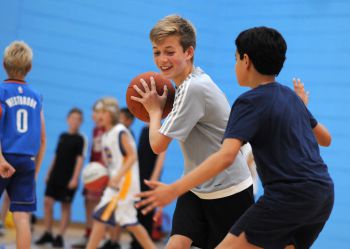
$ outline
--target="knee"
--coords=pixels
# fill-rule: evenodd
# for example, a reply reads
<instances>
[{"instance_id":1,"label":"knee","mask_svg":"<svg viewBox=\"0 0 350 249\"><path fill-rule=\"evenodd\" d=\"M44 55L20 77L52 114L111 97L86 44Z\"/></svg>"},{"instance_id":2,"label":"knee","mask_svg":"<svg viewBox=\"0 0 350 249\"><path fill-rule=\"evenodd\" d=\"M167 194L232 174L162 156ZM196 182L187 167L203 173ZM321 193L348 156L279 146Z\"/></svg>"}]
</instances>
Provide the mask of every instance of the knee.
<instances>
[{"instance_id":1,"label":"knee","mask_svg":"<svg viewBox=\"0 0 350 249\"><path fill-rule=\"evenodd\" d=\"M25 223L29 223L29 220L30 214L26 212L15 212L17 211L13 212L13 217L15 225L16 224Z\"/></svg>"},{"instance_id":2,"label":"knee","mask_svg":"<svg viewBox=\"0 0 350 249\"><path fill-rule=\"evenodd\" d=\"M44 201L44 205L45 209L51 209L53 207L54 201L52 198L46 197L45 197Z\"/></svg>"},{"instance_id":3,"label":"knee","mask_svg":"<svg viewBox=\"0 0 350 249\"><path fill-rule=\"evenodd\" d=\"M192 241L192 240L187 237L179 235L173 235L170 239L168 243L167 244L166 249L188 249L191 247Z\"/></svg>"}]
</instances>

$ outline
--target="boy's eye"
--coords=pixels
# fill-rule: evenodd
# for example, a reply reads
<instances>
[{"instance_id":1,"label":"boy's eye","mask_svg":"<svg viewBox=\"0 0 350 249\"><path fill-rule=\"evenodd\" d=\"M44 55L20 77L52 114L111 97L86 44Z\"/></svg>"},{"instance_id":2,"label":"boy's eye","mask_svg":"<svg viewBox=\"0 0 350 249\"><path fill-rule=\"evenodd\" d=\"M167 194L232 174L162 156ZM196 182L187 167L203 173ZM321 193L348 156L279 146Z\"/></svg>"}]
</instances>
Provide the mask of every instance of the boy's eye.
<instances>
[{"instance_id":1,"label":"boy's eye","mask_svg":"<svg viewBox=\"0 0 350 249\"><path fill-rule=\"evenodd\" d=\"M154 56L159 56L160 54L160 52L159 51L155 51L153 52Z\"/></svg>"},{"instance_id":2,"label":"boy's eye","mask_svg":"<svg viewBox=\"0 0 350 249\"><path fill-rule=\"evenodd\" d=\"M171 55L170 56L175 54L175 52L173 51L169 51L168 50L167 55Z\"/></svg>"}]
</instances>

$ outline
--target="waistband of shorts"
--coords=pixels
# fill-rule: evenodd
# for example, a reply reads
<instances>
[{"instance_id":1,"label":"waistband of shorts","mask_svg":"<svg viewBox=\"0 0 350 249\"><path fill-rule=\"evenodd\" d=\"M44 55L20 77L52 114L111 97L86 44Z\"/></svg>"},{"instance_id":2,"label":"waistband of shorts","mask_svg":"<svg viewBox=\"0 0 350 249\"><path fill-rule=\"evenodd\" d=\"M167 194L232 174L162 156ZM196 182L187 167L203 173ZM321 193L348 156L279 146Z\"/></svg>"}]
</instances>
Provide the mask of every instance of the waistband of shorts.
<instances>
[{"instance_id":1,"label":"waistband of shorts","mask_svg":"<svg viewBox=\"0 0 350 249\"><path fill-rule=\"evenodd\" d=\"M252 177L250 176L245 180L243 181L238 184L231 186L231 187L220 190L214 192L206 193L202 193L192 190L190 191L192 192L197 196L202 199L217 199L227 197L238 193L250 187L253 183Z\"/></svg>"}]
</instances>

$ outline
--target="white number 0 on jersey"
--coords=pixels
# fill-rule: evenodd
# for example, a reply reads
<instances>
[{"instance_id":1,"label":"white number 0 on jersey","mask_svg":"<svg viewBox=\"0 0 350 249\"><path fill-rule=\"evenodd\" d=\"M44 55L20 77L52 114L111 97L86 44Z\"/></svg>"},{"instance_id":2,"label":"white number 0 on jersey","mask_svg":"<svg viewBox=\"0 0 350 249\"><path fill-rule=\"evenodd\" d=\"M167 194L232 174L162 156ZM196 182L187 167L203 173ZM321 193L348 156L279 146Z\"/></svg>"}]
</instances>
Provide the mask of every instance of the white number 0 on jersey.
<instances>
[{"instance_id":1,"label":"white number 0 on jersey","mask_svg":"<svg viewBox=\"0 0 350 249\"><path fill-rule=\"evenodd\" d=\"M17 120L16 125L17 123L17 128L18 132L23 133L27 132L28 128L28 114L27 110L23 109L19 109L16 114L16 118Z\"/></svg>"}]
</instances>

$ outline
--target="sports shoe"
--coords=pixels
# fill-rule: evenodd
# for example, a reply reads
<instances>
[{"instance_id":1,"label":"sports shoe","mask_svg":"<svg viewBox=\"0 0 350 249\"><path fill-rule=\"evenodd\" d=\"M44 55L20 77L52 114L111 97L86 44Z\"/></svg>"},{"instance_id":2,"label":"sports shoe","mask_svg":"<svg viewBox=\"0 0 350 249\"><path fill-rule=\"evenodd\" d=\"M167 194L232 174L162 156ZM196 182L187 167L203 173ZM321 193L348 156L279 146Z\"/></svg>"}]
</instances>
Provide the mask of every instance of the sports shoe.
<instances>
[{"instance_id":1,"label":"sports shoe","mask_svg":"<svg viewBox=\"0 0 350 249\"><path fill-rule=\"evenodd\" d=\"M53 237L51 233L47 232L46 232L36 241L35 242L36 245L42 245L48 243L52 243L53 241Z\"/></svg>"},{"instance_id":2,"label":"sports shoe","mask_svg":"<svg viewBox=\"0 0 350 249\"><path fill-rule=\"evenodd\" d=\"M88 237L84 236L80 238L80 240L73 244L72 245L71 247L74 248L86 248L88 241Z\"/></svg>"},{"instance_id":3,"label":"sports shoe","mask_svg":"<svg viewBox=\"0 0 350 249\"><path fill-rule=\"evenodd\" d=\"M62 248L64 247L64 243L63 239L61 235L59 235L53 240L52 245L52 246L58 248Z\"/></svg>"}]
</instances>

